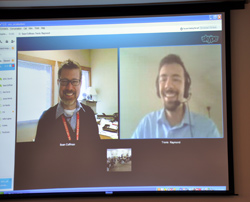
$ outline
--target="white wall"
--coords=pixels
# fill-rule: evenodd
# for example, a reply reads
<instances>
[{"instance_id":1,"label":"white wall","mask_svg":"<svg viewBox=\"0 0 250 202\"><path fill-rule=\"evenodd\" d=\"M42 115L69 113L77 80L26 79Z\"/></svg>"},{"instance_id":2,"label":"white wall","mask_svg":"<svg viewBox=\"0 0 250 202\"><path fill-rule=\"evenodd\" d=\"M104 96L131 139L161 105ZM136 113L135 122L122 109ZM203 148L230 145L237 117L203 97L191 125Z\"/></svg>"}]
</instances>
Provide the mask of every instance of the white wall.
<instances>
[{"instance_id":1,"label":"white wall","mask_svg":"<svg viewBox=\"0 0 250 202\"><path fill-rule=\"evenodd\" d=\"M96 113L100 114L104 113L108 115L111 115L118 112L118 78L117 80L118 74L118 68L117 49L94 49L90 51L91 58L92 78L92 86L96 88L97 94L97 98Z\"/></svg>"},{"instance_id":2,"label":"white wall","mask_svg":"<svg viewBox=\"0 0 250 202\"><path fill-rule=\"evenodd\" d=\"M39 57L40 58L53 60L60 61L64 61L68 59L70 59L76 61L81 65L83 66L90 67L89 50L87 49L83 49L85 50L60 50L42 51L19 51L19 53L31 56Z\"/></svg>"}]
</instances>

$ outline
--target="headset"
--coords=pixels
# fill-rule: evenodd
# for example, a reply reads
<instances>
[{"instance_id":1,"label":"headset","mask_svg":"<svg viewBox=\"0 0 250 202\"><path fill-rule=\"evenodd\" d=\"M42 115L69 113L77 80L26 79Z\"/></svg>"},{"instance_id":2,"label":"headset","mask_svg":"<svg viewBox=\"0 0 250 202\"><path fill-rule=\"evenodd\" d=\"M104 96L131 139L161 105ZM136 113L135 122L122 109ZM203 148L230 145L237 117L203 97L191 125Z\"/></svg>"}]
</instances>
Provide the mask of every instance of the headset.
<instances>
[{"instance_id":1,"label":"headset","mask_svg":"<svg viewBox=\"0 0 250 202\"><path fill-rule=\"evenodd\" d=\"M194 137L193 131L191 127L191 122L190 111L189 107L188 102L191 97L190 87L191 85L191 80L190 76L185 67L184 64L179 56L174 54L170 54L162 59L159 66L158 77L157 75L156 84L157 95L160 99L159 81L159 73L163 65L167 64L171 64L176 63L182 66L182 67L184 71L184 77L185 81L184 86L184 92L183 97L187 100L182 103L185 103L188 111L188 117L190 126L189 127L191 135L191 137Z\"/></svg>"},{"instance_id":2,"label":"headset","mask_svg":"<svg viewBox=\"0 0 250 202\"><path fill-rule=\"evenodd\" d=\"M186 99L189 99L191 94L190 92L191 80L190 76L185 67L184 64L179 56L174 54L169 54L171 55L168 55L161 60L158 73L162 67L163 65L167 64L171 64L176 63L181 65L184 71L184 77L185 81L184 86L184 93L183 97ZM157 95L160 99L159 82L159 73L158 74L156 81L156 85Z\"/></svg>"}]
</instances>

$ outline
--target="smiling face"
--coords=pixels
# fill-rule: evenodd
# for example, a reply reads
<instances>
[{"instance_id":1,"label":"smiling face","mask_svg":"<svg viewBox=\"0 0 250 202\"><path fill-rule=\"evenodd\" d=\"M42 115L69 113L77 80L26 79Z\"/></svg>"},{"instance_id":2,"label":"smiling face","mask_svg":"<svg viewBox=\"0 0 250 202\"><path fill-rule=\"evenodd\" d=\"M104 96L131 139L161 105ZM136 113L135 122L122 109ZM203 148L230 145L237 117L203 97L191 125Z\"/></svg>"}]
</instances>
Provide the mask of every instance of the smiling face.
<instances>
[{"instance_id":1,"label":"smiling face","mask_svg":"<svg viewBox=\"0 0 250 202\"><path fill-rule=\"evenodd\" d=\"M182 107L184 92L185 84L185 80L183 67L179 64L175 63L170 63L172 64L166 64L162 66L159 72L159 89L160 97L164 105L165 110L172 111L174 111L181 107Z\"/></svg>"},{"instance_id":2,"label":"smiling face","mask_svg":"<svg viewBox=\"0 0 250 202\"><path fill-rule=\"evenodd\" d=\"M76 102L79 95L81 86L81 81L79 85L75 86L72 85L71 82L67 82L69 83L65 86L62 86L59 81L58 83L59 87L59 95L61 100L62 106L63 104L64 109L75 109L76 107ZM73 80L79 80L80 78L80 74L79 69L62 69L60 77L61 81L62 79Z\"/></svg>"}]
</instances>

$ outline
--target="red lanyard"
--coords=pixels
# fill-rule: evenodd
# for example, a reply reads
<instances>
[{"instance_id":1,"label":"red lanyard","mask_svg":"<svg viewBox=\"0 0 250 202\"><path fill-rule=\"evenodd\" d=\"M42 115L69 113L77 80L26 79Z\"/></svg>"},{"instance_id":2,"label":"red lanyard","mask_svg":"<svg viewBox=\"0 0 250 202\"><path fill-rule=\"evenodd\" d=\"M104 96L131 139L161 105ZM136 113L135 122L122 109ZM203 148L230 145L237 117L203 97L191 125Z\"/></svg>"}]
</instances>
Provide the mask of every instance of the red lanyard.
<instances>
[{"instance_id":1,"label":"red lanyard","mask_svg":"<svg viewBox=\"0 0 250 202\"><path fill-rule=\"evenodd\" d=\"M75 115L77 115L76 130L76 140L79 140L79 127L80 123L79 118L80 120L79 113L78 111L77 114ZM66 121L64 116L63 114L62 118L66 133L67 133L68 140L71 141L71 137L69 131Z\"/></svg>"}]
</instances>

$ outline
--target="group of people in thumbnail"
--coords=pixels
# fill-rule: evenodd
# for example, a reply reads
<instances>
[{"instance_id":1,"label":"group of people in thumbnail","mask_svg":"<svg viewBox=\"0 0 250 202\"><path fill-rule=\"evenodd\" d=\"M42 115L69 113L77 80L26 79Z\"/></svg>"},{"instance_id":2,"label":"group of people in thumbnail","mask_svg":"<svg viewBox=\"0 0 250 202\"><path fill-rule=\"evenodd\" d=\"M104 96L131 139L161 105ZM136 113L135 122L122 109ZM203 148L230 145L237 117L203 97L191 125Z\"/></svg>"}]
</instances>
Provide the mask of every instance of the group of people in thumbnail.
<instances>
[{"instance_id":1,"label":"group of people in thumbnail","mask_svg":"<svg viewBox=\"0 0 250 202\"><path fill-rule=\"evenodd\" d=\"M145 116L141 121L131 138L136 139L174 138L219 138L220 135L216 126L212 120L201 115L189 111L188 102L191 97L190 87L191 85L191 78L180 57L174 54L170 54L163 58L160 63L158 70L158 74L156 81L157 96L162 100L163 107L160 111L155 111ZM92 131L91 134L98 136L98 130L93 111L87 106L80 103L77 99L79 95L82 79L81 72L81 68L79 64L71 60L68 60L63 63L59 69L57 82L59 89L60 102L43 113L39 121L37 129L37 133L35 142L39 142L45 139L52 140L55 133L50 128L55 128L56 130L60 130L60 137L55 137L60 139L61 143L80 140L83 135L82 133ZM85 119L88 123L82 123ZM83 129L82 127L88 127Z\"/></svg>"},{"instance_id":2,"label":"group of people in thumbnail","mask_svg":"<svg viewBox=\"0 0 250 202\"><path fill-rule=\"evenodd\" d=\"M122 165L130 162L131 160L131 156L127 155L129 154L125 155L121 154L121 156L109 157L107 159L107 171L111 171L117 164Z\"/></svg>"}]
</instances>

